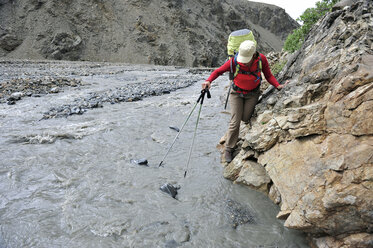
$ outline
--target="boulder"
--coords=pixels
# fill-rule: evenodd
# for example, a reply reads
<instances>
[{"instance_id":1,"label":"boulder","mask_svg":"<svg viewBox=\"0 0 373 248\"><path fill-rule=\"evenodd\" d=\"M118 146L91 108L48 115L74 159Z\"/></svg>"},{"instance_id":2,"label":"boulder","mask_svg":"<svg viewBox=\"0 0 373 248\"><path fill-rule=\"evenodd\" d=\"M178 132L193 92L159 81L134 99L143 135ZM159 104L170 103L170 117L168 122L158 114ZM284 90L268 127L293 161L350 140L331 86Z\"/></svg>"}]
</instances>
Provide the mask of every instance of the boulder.
<instances>
[{"instance_id":1,"label":"boulder","mask_svg":"<svg viewBox=\"0 0 373 248\"><path fill-rule=\"evenodd\" d=\"M234 158L232 162L227 165L224 170L224 177L233 181L240 184L246 185L256 190L268 193L269 189L269 185L271 181L265 170L263 166L253 161L249 160L243 160L243 158L246 155L241 153Z\"/></svg>"}]
</instances>

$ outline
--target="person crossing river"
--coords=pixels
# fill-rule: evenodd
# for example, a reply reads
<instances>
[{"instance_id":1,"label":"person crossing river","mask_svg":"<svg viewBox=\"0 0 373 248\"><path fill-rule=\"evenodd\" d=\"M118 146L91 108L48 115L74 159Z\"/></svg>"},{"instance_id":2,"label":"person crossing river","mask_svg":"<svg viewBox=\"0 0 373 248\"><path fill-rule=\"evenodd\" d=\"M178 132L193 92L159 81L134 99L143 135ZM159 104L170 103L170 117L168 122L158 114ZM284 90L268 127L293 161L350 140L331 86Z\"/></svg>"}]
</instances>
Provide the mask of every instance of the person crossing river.
<instances>
[{"instance_id":1,"label":"person crossing river","mask_svg":"<svg viewBox=\"0 0 373 248\"><path fill-rule=\"evenodd\" d=\"M278 90L281 90L288 82L282 85L281 86L271 72L267 58L263 54L256 52L256 44L250 40L246 40L240 44L238 54L226 62L220 67L212 72L208 79L202 83L202 88L211 87L211 83L222 74L228 71L234 72L234 77L232 85L232 91L230 92L229 101L231 108L231 118L226 136L224 157L227 163L232 162L234 148L238 139L241 120L246 123L250 120L260 95L261 72L262 71L267 81Z\"/></svg>"}]
</instances>

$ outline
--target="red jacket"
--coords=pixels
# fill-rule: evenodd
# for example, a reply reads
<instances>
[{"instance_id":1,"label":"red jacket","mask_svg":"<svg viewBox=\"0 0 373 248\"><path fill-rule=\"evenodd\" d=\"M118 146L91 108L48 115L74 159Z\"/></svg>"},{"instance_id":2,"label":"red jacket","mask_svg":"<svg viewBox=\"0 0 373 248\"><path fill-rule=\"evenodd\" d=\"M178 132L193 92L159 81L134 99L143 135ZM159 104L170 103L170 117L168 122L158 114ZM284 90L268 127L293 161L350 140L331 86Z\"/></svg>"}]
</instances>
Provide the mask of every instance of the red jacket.
<instances>
[{"instance_id":1,"label":"red jacket","mask_svg":"<svg viewBox=\"0 0 373 248\"><path fill-rule=\"evenodd\" d=\"M233 80L236 85L240 88L246 90L252 90L256 88L259 84L261 80L255 80L258 78L253 75L241 74L239 73ZM262 54L260 54L262 61L262 71L267 81L272 85L277 88L279 84L275 77L272 75L267 58ZM224 73L230 70L230 65L232 58L226 62L220 67L213 71L207 80L207 81L211 82ZM256 58L253 62L250 68L239 62L236 62L240 65L240 69L244 71L250 71L255 73L257 69L258 63L259 58ZM233 68L233 72L235 72L235 66L233 60L232 62Z\"/></svg>"}]
</instances>

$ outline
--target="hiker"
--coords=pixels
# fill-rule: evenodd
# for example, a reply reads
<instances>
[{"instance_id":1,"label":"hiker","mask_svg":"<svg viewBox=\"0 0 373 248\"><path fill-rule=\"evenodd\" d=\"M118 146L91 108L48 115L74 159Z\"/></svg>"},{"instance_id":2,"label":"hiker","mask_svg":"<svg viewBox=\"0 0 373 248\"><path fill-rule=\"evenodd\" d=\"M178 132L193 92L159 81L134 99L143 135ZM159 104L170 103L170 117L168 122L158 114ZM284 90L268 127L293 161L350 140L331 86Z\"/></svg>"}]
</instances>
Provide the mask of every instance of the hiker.
<instances>
[{"instance_id":1,"label":"hiker","mask_svg":"<svg viewBox=\"0 0 373 248\"><path fill-rule=\"evenodd\" d=\"M278 90L281 90L287 83L281 86L272 74L270 70L267 58L263 54L256 52L256 43L250 40L246 40L241 43L238 50L238 54L231 58L220 67L212 72L208 79L202 84L202 88L211 87L211 82L227 71L231 71L231 65L235 76L232 85L232 90L230 94L231 118L226 136L224 157L227 163L232 162L234 148L238 139L241 120L246 123L249 121L253 113L260 94L261 73L262 71L267 81Z\"/></svg>"}]
</instances>

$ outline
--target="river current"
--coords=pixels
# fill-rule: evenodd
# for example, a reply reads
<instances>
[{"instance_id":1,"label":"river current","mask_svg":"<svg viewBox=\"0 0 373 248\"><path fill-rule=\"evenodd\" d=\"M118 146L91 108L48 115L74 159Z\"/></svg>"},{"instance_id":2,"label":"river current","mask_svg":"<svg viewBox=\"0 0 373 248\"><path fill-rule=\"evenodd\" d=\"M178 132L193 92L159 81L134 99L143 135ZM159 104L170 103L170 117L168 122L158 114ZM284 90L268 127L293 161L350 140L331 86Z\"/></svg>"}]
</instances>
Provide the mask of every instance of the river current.
<instances>
[{"instance_id":1,"label":"river current","mask_svg":"<svg viewBox=\"0 0 373 248\"><path fill-rule=\"evenodd\" d=\"M264 194L236 184L223 178L223 169L216 145L228 126L229 116L223 111L224 103L223 95L227 84L227 76L222 76L215 81L211 90L212 98L204 101L187 175L184 179L184 173L198 113L199 104L164 162L163 167L157 167L177 133L168 127L180 127L191 110L200 93L200 84L209 74L188 74L186 69L168 69L164 67L144 72L137 66L129 70L114 74L104 73L78 77L87 84L79 88L69 88L57 94L48 94L44 96L23 98L14 105L0 104L0 248L29 247L224 247L308 247L305 237L302 233L285 228L281 220L275 218L280 208L270 201ZM126 102L115 104L105 103L102 108L90 109L83 114L60 118L42 119L43 113L51 107L65 103L93 92L100 92L120 86L130 79L136 84L145 84L148 78L182 75L195 78L197 82L191 86L158 96L147 97L140 101ZM255 221L233 227L229 202L233 202L251 213ZM165 182L180 186L176 200L159 189ZM138 165L130 160L146 158L149 166Z\"/></svg>"}]
</instances>

